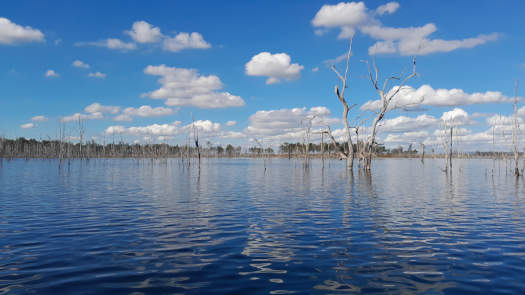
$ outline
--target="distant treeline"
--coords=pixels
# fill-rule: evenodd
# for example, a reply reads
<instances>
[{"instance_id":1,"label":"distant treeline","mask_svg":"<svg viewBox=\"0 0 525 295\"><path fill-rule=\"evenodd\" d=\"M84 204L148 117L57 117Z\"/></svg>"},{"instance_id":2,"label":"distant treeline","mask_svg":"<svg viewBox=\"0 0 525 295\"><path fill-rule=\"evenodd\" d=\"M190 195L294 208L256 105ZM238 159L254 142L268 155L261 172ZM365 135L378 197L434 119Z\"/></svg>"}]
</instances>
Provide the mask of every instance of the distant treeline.
<instances>
[{"instance_id":1,"label":"distant treeline","mask_svg":"<svg viewBox=\"0 0 525 295\"><path fill-rule=\"evenodd\" d=\"M0 138L0 157L7 158L13 157L16 158L79 158L130 157L150 157L154 158L167 157L192 157L198 154L196 148L189 146L169 145L165 143L159 144L138 144L118 143L100 144L93 141L82 144L56 140L44 140L40 141L32 139L19 138L15 140ZM236 156L241 154L241 147L235 147L227 144L226 148L219 146L211 148L201 149L201 153L205 156L209 154L219 155Z\"/></svg>"},{"instance_id":2,"label":"distant treeline","mask_svg":"<svg viewBox=\"0 0 525 295\"><path fill-rule=\"evenodd\" d=\"M225 146L218 145L214 146L209 144L205 147L201 147L198 151L196 147L187 145L170 145L165 143L155 144L142 144L116 143L100 144L93 141L82 143L74 143L66 141L54 140L43 140L27 139L22 137L15 139L0 138L0 157L7 158L90 158L117 157L152 157L156 158L165 157L192 157L196 156L200 153L204 157L210 156L214 157L219 156L229 157L250 156L268 156L276 154L272 147L251 147L243 149L242 147L229 144ZM336 151L343 148L343 144L322 144L284 143L279 146L278 154L293 156L303 156L307 154L323 154L329 156L336 156ZM384 147L380 146L377 152L381 153L388 152Z\"/></svg>"},{"instance_id":3,"label":"distant treeline","mask_svg":"<svg viewBox=\"0 0 525 295\"><path fill-rule=\"evenodd\" d=\"M157 144L140 144L118 143L100 144L93 141L80 144L56 140L44 140L26 139L22 137L17 139L0 138L0 157L5 158L109 158L114 157L131 158L194 157L198 156L197 147L186 145L170 145L165 143ZM311 143L307 144L299 143L285 143L280 145L277 154L272 147L251 147L243 149L242 147L229 144L225 146L219 145L213 146L209 144L205 147L200 148L200 154L205 157L230 157L253 156L264 156L279 155L293 157L308 155L323 155L329 157L338 157L337 152L343 149L343 144L325 143L321 144ZM402 147L387 149L382 145L375 145L375 153L379 156L394 156L398 155L403 156L417 155L418 151L409 146L406 151ZM468 155L482 157L503 157L510 156L510 153L498 152L481 152L477 151ZM362 141L358 144L354 144L354 151L358 151L362 146Z\"/></svg>"}]
</instances>

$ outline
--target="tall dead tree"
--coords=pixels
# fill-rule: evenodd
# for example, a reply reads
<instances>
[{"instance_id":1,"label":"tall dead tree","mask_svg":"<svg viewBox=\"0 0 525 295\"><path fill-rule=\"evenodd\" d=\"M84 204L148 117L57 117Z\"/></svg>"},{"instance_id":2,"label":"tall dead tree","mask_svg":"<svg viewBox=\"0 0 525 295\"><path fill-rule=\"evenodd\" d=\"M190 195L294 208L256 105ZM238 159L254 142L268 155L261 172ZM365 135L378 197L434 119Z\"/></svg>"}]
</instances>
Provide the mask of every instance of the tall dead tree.
<instances>
[{"instance_id":1,"label":"tall dead tree","mask_svg":"<svg viewBox=\"0 0 525 295\"><path fill-rule=\"evenodd\" d=\"M330 68L334 71L341 81L341 89L336 85L334 89L336 95L341 102L343 106L343 112L342 116L343 122L345 126L345 130L347 137L348 152L343 151L340 155L347 160L347 168L352 169L353 165L354 153L350 129L348 121L348 113L351 108L355 107L355 104L349 107L344 95L347 87L349 75L349 63L351 55L352 49L353 37L351 37L350 42L349 49L347 54L345 71L344 76L340 74L333 64ZM330 136L335 145L335 140L330 132Z\"/></svg>"},{"instance_id":2,"label":"tall dead tree","mask_svg":"<svg viewBox=\"0 0 525 295\"><path fill-rule=\"evenodd\" d=\"M83 121L79 115L78 120L78 124L79 142L79 157L82 158L83 158L83 151L82 149L83 139L85 131L85 127L84 120Z\"/></svg>"},{"instance_id":3,"label":"tall dead tree","mask_svg":"<svg viewBox=\"0 0 525 295\"><path fill-rule=\"evenodd\" d=\"M519 146L518 135L519 131L518 110L517 106L518 100L517 94L518 90L518 82L516 79L515 83L514 92L514 101L513 106L514 110L513 117L513 126L512 130L513 140L513 146L514 158L515 176L520 176L519 163Z\"/></svg>"},{"instance_id":4,"label":"tall dead tree","mask_svg":"<svg viewBox=\"0 0 525 295\"><path fill-rule=\"evenodd\" d=\"M402 75L398 76L391 76L385 80L382 87L379 84L379 72L374 59L372 65L374 73L373 73L369 61L364 61L367 65L369 74L369 78L374 88L378 92L380 99L380 107L373 121L371 128L371 132L365 147L365 157L364 166L365 170L370 171L371 167L371 161L374 149L376 133L378 124L384 117L389 108L391 102L400 92L409 80L417 76L416 67L416 59L414 56L412 64L412 73L404 78L402 78ZM397 86L392 86L391 82L396 80L402 82Z\"/></svg>"},{"instance_id":5,"label":"tall dead tree","mask_svg":"<svg viewBox=\"0 0 525 295\"><path fill-rule=\"evenodd\" d=\"M192 114L192 122L193 136L197 152L198 156L198 162L200 166L201 155L199 145L198 131L198 127L195 126L195 122Z\"/></svg>"},{"instance_id":6,"label":"tall dead tree","mask_svg":"<svg viewBox=\"0 0 525 295\"><path fill-rule=\"evenodd\" d=\"M309 166L309 158L310 146L312 123L316 116L312 116L308 116L303 119L301 123L304 127L305 135L304 133L303 141L304 153L305 161L305 165Z\"/></svg>"},{"instance_id":7,"label":"tall dead tree","mask_svg":"<svg viewBox=\"0 0 525 295\"><path fill-rule=\"evenodd\" d=\"M420 159L422 163L424 163L425 151L425 145L424 143L420 143L421 147L421 155Z\"/></svg>"},{"instance_id":8,"label":"tall dead tree","mask_svg":"<svg viewBox=\"0 0 525 295\"><path fill-rule=\"evenodd\" d=\"M446 172L452 169L453 142L453 134L454 118L451 116L450 120L443 118L442 144L445 158L445 167L444 171Z\"/></svg>"}]
</instances>

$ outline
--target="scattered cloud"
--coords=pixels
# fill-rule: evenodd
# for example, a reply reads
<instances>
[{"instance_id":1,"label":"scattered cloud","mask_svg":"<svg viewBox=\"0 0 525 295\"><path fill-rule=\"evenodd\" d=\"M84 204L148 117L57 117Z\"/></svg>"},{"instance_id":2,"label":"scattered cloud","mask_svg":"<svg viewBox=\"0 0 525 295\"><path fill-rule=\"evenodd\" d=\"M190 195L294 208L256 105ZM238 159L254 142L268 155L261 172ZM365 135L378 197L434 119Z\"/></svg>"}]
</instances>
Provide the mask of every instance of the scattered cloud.
<instances>
[{"instance_id":1,"label":"scattered cloud","mask_svg":"<svg viewBox=\"0 0 525 295\"><path fill-rule=\"evenodd\" d=\"M207 49L212 47L208 42L206 42L201 34L197 32L194 32L190 34L182 32L173 37L166 37L163 42L163 49L167 51L176 52L186 49Z\"/></svg>"},{"instance_id":2,"label":"scattered cloud","mask_svg":"<svg viewBox=\"0 0 525 295\"><path fill-rule=\"evenodd\" d=\"M448 52L464 48L472 48L498 39L500 34L494 33L486 35L482 34L475 37L458 40L429 39L428 36L437 30L437 27L431 23L420 27L397 28L383 27L378 25L361 27L361 31L366 34L377 40L382 40L377 42L369 48L369 55L384 54L417 55L425 55L438 52Z\"/></svg>"},{"instance_id":3,"label":"scattered cloud","mask_svg":"<svg viewBox=\"0 0 525 295\"><path fill-rule=\"evenodd\" d=\"M160 76L159 82L162 86L158 89L142 95L153 99L164 99L167 106L193 106L201 108L215 108L238 107L243 106L245 103L241 97L233 95L227 92L217 92L224 87L222 83L218 77L214 75L205 76L199 75L198 70L172 67L168 67L164 65L154 66L149 65L145 68L144 73L149 75Z\"/></svg>"},{"instance_id":4,"label":"scattered cloud","mask_svg":"<svg viewBox=\"0 0 525 295\"><path fill-rule=\"evenodd\" d=\"M518 109L518 115L521 116L525 116L525 106L524 106Z\"/></svg>"},{"instance_id":5,"label":"scattered cloud","mask_svg":"<svg viewBox=\"0 0 525 295\"><path fill-rule=\"evenodd\" d=\"M425 142L425 141L429 136L430 135L428 131L413 131L409 132L406 132L398 134L388 134L384 140L385 143L390 144L395 144L420 143ZM418 147L413 147L416 148Z\"/></svg>"},{"instance_id":6,"label":"scattered cloud","mask_svg":"<svg viewBox=\"0 0 525 295\"><path fill-rule=\"evenodd\" d=\"M381 5L376 9L376 13L380 15L387 14L392 14L400 7L399 3L395 2L388 2L387 4Z\"/></svg>"},{"instance_id":7,"label":"scattered cloud","mask_svg":"<svg viewBox=\"0 0 525 295\"><path fill-rule=\"evenodd\" d=\"M96 113L104 113L115 114L119 112L120 111L120 107L116 106L104 106L97 102L95 102L85 107L84 110L87 113L93 114Z\"/></svg>"},{"instance_id":8,"label":"scattered cloud","mask_svg":"<svg viewBox=\"0 0 525 295\"><path fill-rule=\"evenodd\" d=\"M105 131L106 134L126 134L136 136L173 136L181 134L187 134L188 132L192 132L194 126L200 131L199 135L219 134L221 130L221 126L220 123L215 123L208 120L199 120L183 126L181 121L176 121L171 123L161 124L155 124L144 126L138 126L126 127L118 125L116 126L109 126Z\"/></svg>"},{"instance_id":9,"label":"scattered cloud","mask_svg":"<svg viewBox=\"0 0 525 295\"><path fill-rule=\"evenodd\" d=\"M151 108L153 107L145 105L138 108L129 107L124 109L121 114L114 118L115 121L132 121L132 117L157 117L171 115L175 113L174 109L162 107Z\"/></svg>"},{"instance_id":10,"label":"scattered cloud","mask_svg":"<svg viewBox=\"0 0 525 295\"><path fill-rule=\"evenodd\" d=\"M357 30L378 41L368 49L370 55L380 54L425 55L440 52L449 52L457 49L466 48L472 48L498 39L500 35L496 33L488 34L483 34L473 37L462 39L452 40L433 39L429 36L437 30L436 24L430 23L417 27L396 28L384 26L376 17L382 15L395 13L400 5L396 2L390 2L380 6L375 10L368 10L363 2L342 2L335 5L323 5L312 20L312 24L316 29L315 33L319 35L320 33L333 28L340 28L339 38L348 38L354 35Z\"/></svg>"},{"instance_id":11,"label":"scattered cloud","mask_svg":"<svg viewBox=\"0 0 525 295\"><path fill-rule=\"evenodd\" d=\"M124 51L136 50L136 44L131 42L123 42L122 40L115 38L109 38L103 40L91 42L79 42L75 43L75 46L89 46L104 47L110 49Z\"/></svg>"},{"instance_id":12,"label":"scattered cloud","mask_svg":"<svg viewBox=\"0 0 525 295\"><path fill-rule=\"evenodd\" d=\"M508 102L511 100L508 97L497 91L487 91L483 93L479 92L470 94L465 92L461 89L434 89L429 85L423 85L417 89L406 85L391 102L389 107L390 109L407 108L423 105L432 106L455 106L476 104ZM379 109L381 104L380 100L376 100L372 101L368 101L359 108L362 110L374 111ZM394 91L398 88L395 88L391 91Z\"/></svg>"},{"instance_id":13,"label":"scattered cloud","mask_svg":"<svg viewBox=\"0 0 525 295\"><path fill-rule=\"evenodd\" d=\"M467 112L460 108L454 108L454 109L450 111L444 112L441 118L441 120L447 124L449 126L459 126L468 124L472 124L472 122Z\"/></svg>"},{"instance_id":14,"label":"scattered cloud","mask_svg":"<svg viewBox=\"0 0 525 295\"><path fill-rule=\"evenodd\" d=\"M305 107L299 108L272 110L264 110L258 111L250 117L250 125L244 129L244 133L249 137L253 137L268 141L291 141L302 140L305 134L305 128L311 123L311 128L318 128L333 124L340 123L339 119L330 117L330 109L320 106L308 109Z\"/></svg>"},{"instance_id":15,"label":"scattered cloud","mask_svg":"<svg viewBox=\"0 0 525 295\"><path fill-rule=\"evenodd\" d=\"M89 69L90 67L90 65L83 62L84 61L79 60L75 60L74 62L73 60L72 66L78 68L82 68Z\"/></svg>"},{"instance_id":16,"label":"scattered cloud","mask_svg":"<svg viewBox=\"0 0 525 295\"><path fill-rule=\"evenodd\" d=\"M511 115L507 116L499 115L495 115L488 117L486 120L487 125L492 126L512 126L514 122L514 117ZM518 121L519 125L523 125L524 121L522 118L518 117L515 119Z\"/></svg>"},{"instance_id":17,"label":"scattered cloud","mask_svg":"<svg viewBox=\"0 0 525 295\"><path fill-rule=\"evenodd\" d=\"M50 78L57 77L61 76L58 73L51 69L50 69L46 71L45 76L45 77Z\"/></svg>"},{"instance_id":18,"label":"scattered cloud","mask_svg":"<svg viewBox=\"0 0 525 295\"><path fill-rule=\"evenodd\" d=\"M84 114L80 113L76 113L72 115L63 117L61 120L61 121L66 123L69 122L73 122L81 120L88 120L97 119L101 119L103 118L103 114L100 112L97 112L93 113Z\"/></svg>"},{"instance_id":19,"label":"scattered cloud","mask_svg":"<svg viewBox=\"0 0 525 295\"><path fill-rule=\"evenodd\" d=\"M12 22L8 19L0 16L0 44L8 45L12 45L31 42L44 42L44 35L41 31L37 29L33 29L32 27L28 26L23 27L23 26L16 24Z\"/></svg>"},{"instance_id":20,"label":"scattered cloud","mask_svg":"<svg viewBox=\"0 0 525 295\"><path fill-rule=\"evenodd\" d=\"M97 78L102 79L106 78L107 75L103 73L99 72L94 72L96 73L89 73L88 76L89 77Z\"/></svg>"},{"instance_id":21,"label":"scattered cloud","mask_svg":"<svg viewBox=\"0 0 525 295\"><path fill-rule=\"evenodd\" d=\"M342 61L347 59L348 53L343 53L335 58L331 59L324 60L323 63L327 66L329 66L337 64L341 62Z\"/></svg>"},{"instance_id":22,"label":"scattered cloud","mask_svg":"<svg viewBox=\"0 0 525 295\"><path fill-rule=\"evenodd\" d=\"M35 116L31 118L32 121L37 122L44 122L48 120L48 118L42 115L37 115L39 116Z\"/></svg>"},{"instance_id":23,"label":"scattered cloud","mask_svg":"<svg viewBox=\"0 0 525 295\"><path fill-rule=\"evenodd\" d=\"M137 21L134 22L130 31L125 31L125 33L129 35L135 42L140 43L152 43L159 42L163 36L160 31L160 28L152 26L152 25L144 21Z\"/></svg>"},{"instance_id":24,"label":"scattered cloud","mask_svg":"<svg viewBox=\"0 0 525 295\"><path fill-rule=\"evenodd\" d=\"M23 129L27 129L34 128L36 125L33 123L25 123L27 124L23 124L19 127Z\"/></svg>"},{"instance_id":25,"label":"scattered cloud","mask_svg":"<svg viewBox=\"0 0 525 295\"><path fill-rule=\"evenodd\" d=\"M312 73L313 71L314 73L319 71L319 67L315 67L312 69Z\"/></svg>"},{"instance_id":26,"label":"scattered cloud","mask_svg":"<svg viewBox=\"0 0 525 295\"><path fill-rule=\"evenodd\" d=\"M329 29L337 27L341 29L341 33L339 34L339 38L347 38L354 35L356 27L368 22L371 18L364 3L362 2L349 2L347 3L341 2L335 5L323 5L317 13L312 21L313 27Z\"/></svg>"},{"instance_id":27,"label":"scattered cloud","mask_svg":"<svg viewBox=\"0 0 525 295\"><path fill-rule=\"evenodd\" d=\"M231 120L226 122L226 126L233 126L237 124L237 122L235 121Z\"/></svg>"},{"instance_id":28,"label":"scattered cloud","mask_svg":"<svg viewBox=\"0 0 525 295\"><path fill-rule=\"evenodd\" d=\"M426 128L434 127L438 126L442 121L432 116L425 114L420 115L414 118L403 116L399 116L394 118L385 120L378 126L378 130L385 132L390 132L394 133L420 130Z\"/></svg>"},{"instance_id":29,"label":"scattered cloud","mask_svg":"<svg viewBox=\"0 0 525 295\"><path fill-rule=\"evenodd\" d=\"M279 83L282 79L289 80L298 79L300 76L300 72L305 67L296 63L291 64L291 59L289 55L285 53L272 54L268 52L262 52L250 58L252 59L245 65L245 71L248 76L267 76L268 78L265 84L270 84Z\"/></svg>"}]
</instances>

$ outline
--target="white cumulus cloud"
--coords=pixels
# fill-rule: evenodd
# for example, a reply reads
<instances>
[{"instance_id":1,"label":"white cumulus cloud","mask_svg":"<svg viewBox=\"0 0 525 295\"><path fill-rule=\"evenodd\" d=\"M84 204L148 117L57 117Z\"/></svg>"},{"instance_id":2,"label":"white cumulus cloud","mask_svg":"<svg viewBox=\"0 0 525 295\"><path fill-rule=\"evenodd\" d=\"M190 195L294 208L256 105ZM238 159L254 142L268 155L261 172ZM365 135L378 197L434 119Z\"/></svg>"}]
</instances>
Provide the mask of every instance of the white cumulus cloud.
<instances>
[{"instance_id":1,"label":"white cumulus cloud","mask_svg":"<svg viewBox=\"0 0 525 295\"><path fill-rule=\"evenodd\" d=\"M391 132L395 133L400 132L409 132L418 131L422 129L427 128L439 126L440 120L432 116L426 114L422 114L414 118L405 116L399 116L391 119L387 119L382 122L378 129L384 132Z\"/></svg>"},{"instance_id":2,"label":"white cumulus cloud","mask_svg":"<svg viewBox=\"0 0 525 295\"><path fill-rule=\"evenodd\" d=\"M302 140L305 134L305 128L309 126L311 121L311 128L323 128L328 125L339 123L339 119L330 117L330 109L320 106L308 109L305 107L299 108L272 110L261 110L250 116L250 125L244 129L244 133L249 137L253 137L267 141L295 141Z\"/></svg>"},{"instance_id":3,"label":"white cumulus cloud","mask_svg":"<svg viewBox=\"0 0 525 295\"><path fill-rule=\"evenodd\" d=\"M347 38L353 35L356 27L369 21L370 17L367 8L363 2L342 2L335 5L323 5L317 13L312 21L312 25L315 27L328 28L328 29L336 27L341 28L340 38Z\"/></svg>"},{"instance_id":4,"label":"white cumulus cloud","mask_svg":"<svg viewBox=\"0 0 525 295\"><path fill-rule=\"evenodd\" d=\"M399 3L395 2L389 2L387 3L379 6L376 10L376 11L379 15L388 14L393 14L399 7L400 6Z\"/></svg>"},{"instance_id":5,"label":"white cumulus cloud","mask_svg":"<svg viewBox=\"0 0 525 295\"><path fill-rule=\"evenodd\" d=\"M237 124L237 122L235 121L231 120L226 122L226 126L233 126Z\"/></svg>"},{"instance_id":6,"label":"white cumulus cloud","mask_svg":"<svg viewBox=\"0 0 525 295\"><path fill-rule=\"evenodd\" d=\"M290 80L300 78L300 72L305 67L296 63L291 64L291 59L289 55L285 53L272 54L268 52L262 52L250 58L252 59L245 65L245 71L248 76L264 76L268 77L266 84L271 84L278 83L283 79Z\"/></svg>"},{"instance_id":7,"label":"white cumulus cloud","mask_svg":"<svg viewBox=\"0 0 525 295\"><path fill-rule=\"evenodd\" d=\"M122 113L118 116L113 119L116 121L132 121L132 117L157 117L170 115L175 113L174 109L162 107L151 108L153 107L145 105L138 108L129 107L124 109Z\"/></svg>"},{"instance_id":8,"label":"white cumulus cloud","mask_svg":"<svg viewBox=\"0 0 525 295\"><path fill-rule=\"evenodd\" d=\"M199 130L199 136L204 135L202 136L216 135L220 136L221 131L221 127L220 123L215 123L209 120L199 120L183 126L181 121L176 121L171 123L161 124L155 124L144 126L138 126L126 127L118 125L116 126L109 126L105 131L106 134L116 134L114 133L126 134L136 136L173 136L181 134L185 134L193 132L194 127Z\"/></svg>"},{"instance_id":9,"label":"white cumulus cloud","mask_svg":"<svg viewBox=\"0 0 525 295\"><path fill-rule=\"evenodd\" d=\"M195 106L201 108L215 108L236 107L243 106L245 103L241 97L233 95L227 92L217 92L223 88L223 84L218 77L214 75L204 76L200 75L197 70L193 69L170 67L164 65L154 66L149 65L145 68L144 72L149 75L160 76L159 82L162 86L158 89L142 95L155 99L164 99L167 106Z\"/></svg>"},{"instance_id":10,"label":"white cumulus cloud","mask_svg":"<svg viewBox=\"0 0 525 295\"><path fill-rule=\"evenodd\" d=\"M125 42L119 39L115 38L110 38L102 40L91 42L78 42L74 44L77 46L89 46L104 47L110 49L124 51L135 50L136 48L136 44L131 42Z\"/></svg>"},{"instance_id":11,"label":"white cumulus cloud","mask_svg":"<svg viewBox=\"0 0 525 295\"><path fill-rule=\"evenodd\" d=\"M144 21L137 21L134 22L130 31L126 31L125 33L131 36L134 41L138 43L154 43L159 41L163 36L160 31L160 28L152 26L152 25Z\"/></svg>"},{"instance_id":12,"label":"white cumulus cloud","mask_svg":"<svg viewBox=\"0 0 525 295\"><path fill-rule=\"evenodd\" d=\"M95 72L93 73L89 73L88 76L89 77L102 79L106 78L107 75L104 73L99 72Z\"/></svg>"},{"instance_id":13,"label":"white cumulus cloud","mask_svg":"<svg viewBox=\"0 0 525 295\"><path fill-rule=\"evenodd\" d=\"M19 127L23 129L28 129L36 127L35 126L35 124L33 123L25 123L27 124L23 124Z\"/></svg>"},{"instance_id":14,"label":"white cumulus cloud","mask_svg":"<svg viewBox=\"0 0 525 295\"><path fill-rule=\"evenodd\" d=\"M115 114L119 112L120 108L121 107L115 106L109 106L101 105L100 103L96 102L85 107L84 110L87 113L93 114L94 113L104 113Z\"/></svg>"},{"instance_id":15,"label":"white cumulus cloud","mask_svg":"<svg viewBox=\"0 0 525 295\"><path fill-rule=\"evenodd\" d=\"M90 65L83 62L84 61L78 60L74 60L76 61L73 61L72 65L73 67L89 69L90 67Z\"/></svg>"},{"instance_id":16,"label":"white cumulus cloud","mask_svg":"<svg viewBox=\"0 0 525 295\"><path fill-rule=\"evenodd\" d=\"M525 106L524 106L518 109L518 115L521 116L525 116Z\"/></svg>"},{"instance_id":17,"label":"white cumulus cloud","mask_svg":"<svg viewBox=\"0 0 525 295\"><path fill-rule=\"evenodd\" d=\"M390 104L390 109L413 107L418 105L437 106L455 106L476 104L508 102L511 100L508 97L497 91L478 92L469 94L460 89L434 89L429 85L423 85L417 89L406 85L394 98ZM373 111L379 109L381 104L380 100L367 101L360 109ZM395 87L392 91L395 91Z\"/></svg>"},{"instance_id":18,"label":"white cumulus cloud","mask_svg":"<svg viewBox=\"0 0 525 295\"><path fill-rule=\"evenodd\" d=\"M206 42L201 34L197 32L192 32L191 34L182 32L172 37L166 37L163 42L163 49L167 51L176 52L186 49L207 49L212 47L208 42Z\"/></svg>"},{"instance_id":19,"label":"white cumulus cloud","mask_svg":"<svg viewBox=\"0 0 525 295\"><path fill-rule=\"evenodd\" d=\"M37 115L39 116L35 116L31 118L32 121L37 122L44 122L48 120L48 118L42 115Z\"/></svg>"},{"instance_id":20,"label":"white cumulus cloud","mask_svg":"<svg viewBox=\"0 0 525 295\"><path fill-rule=\"evenodd\" d=\"M483 34L473 37L463 39L451 40L434 39L429 36L437 30L436 24L431 23L417 27L396 28L385 26L375 17L395 13L399 7L399 3L395 2L390 2L380 6L375 10L368 10L363 2L343 2L333 5L323 5L317 13L312 21L312 25L316 28L316 34L320 34L332 28L340 28L341 32L338 38L347 38L352 36L358 30L378 41L368 49L370 55L380 54L425 55L440 52L449 52L457 49L466 48L472 48L498 39L500 35L495 33L489 34Z\"/></svg>"},{"instance_id":21,"label":"white cumulus cloud","mask_svg":"<svg viewBox=\"0 0 525 295\"><path fill-rule=\"evenodd\" d=\"M59 77L60 75L58 73L51 69L50 69L46 71L45 76L45 77L50 78L55 77Z\"/></svg>"},{"instance_id":22,"label":"white cumulus cloud","mask_svg":"<svg viewBox=\"0 0 525 295\"><path fill-rule=\"evenodd\" d=\"M80 113L76 113L72 115L63 117L61 120L63 122L73 122L81 120L88 120L97 119L101 119L103 118L103 114L100 112L96 112L94 113L84 114Z\"/></svg>"},{"instance_id":23,"label":"white cumulus cloud","mask_svg":"<svg viewBox=\"0 0 525 295\"><path fill-rule=\"evenodd\" d=\"M23 26L16 24L12 22L8 19L0 16L0 44L11 45L29 42L40 42L44 41L44 35L39 29L34 29L29 26Z\"/></svg>"},{"instance_id":24,"label":"white cumulus cloud","mask_svg":"<svg viewBox=\"0 0 525 295\"><path fill-rule=\"evenodd\" d=\"M470 118L467 112L460 108L454 108L454 109L450 111L444 112L441 118L448 126L457 126L464 125L472 123L471 122Z\"/></svg>"}]
</instances>

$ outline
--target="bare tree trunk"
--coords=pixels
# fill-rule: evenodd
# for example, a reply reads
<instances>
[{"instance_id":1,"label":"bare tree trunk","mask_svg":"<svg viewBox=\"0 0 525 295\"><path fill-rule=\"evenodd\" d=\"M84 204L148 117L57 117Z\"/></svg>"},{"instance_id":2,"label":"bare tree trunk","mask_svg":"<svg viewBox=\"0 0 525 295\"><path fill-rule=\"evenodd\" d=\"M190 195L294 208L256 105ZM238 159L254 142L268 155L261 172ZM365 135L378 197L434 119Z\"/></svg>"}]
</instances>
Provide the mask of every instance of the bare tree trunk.
<instances>
[{"instance_id":1,"label":"bare tree trunk","mask_svg":"<svg viewBox=\"0 0 525 295\"><path fill-rule=\"evenodd\" d=\"M354 153L349 124L348 123L348 113L350 109L344 96L345 91L347 87L348 76L349 70L349 62L351 55L352 50L353 36L350 39L350 43L346 61L346 67L344 77L337 71L333 64L331 68L336 74L340 79L342 83L342 87L341 92L338 86L335 86L335 93L336 95L343 105L344 110L343 111L342 118L344 123L347 139L348 152L345 156L346 160L346 165L348 169L352 169L353 167ZM354 107L355 105L351 106Z\"/></svg>"},{"instance_id":2,"label":"bare tree trunk","mask_svg":"<svg viewBox=\"0 0 525 295\"><path fill-rule=\"evenodd\" d=\"M519 163L519 140L518 142L519 127L518 114L517 107L518 97L517 99L518 86L518 82L516 79L515 84L515 88L514 103L513 108L514 106L513 123L513 127L512 131L513 135L513 139L514 159L514 172L515 176L520 176Z\"/></svg>"},{"instance_id":3,"label":"bare tree trunk","mask_svg":"<svg viewBox=\"0 0 525 295\"><path fill-rule=\"evenodd\" d=\"M380 109L373 121L372 126L372 130L365 149L365 158L364 165L365 170L370 171L371 167L371 161L374 149L375 139L377 132L377 125L384 117L389 108L390 103L394 97L398 94L410 79L417 76L416 67L416 59L414 56L412 67L412 73L403 79L399 86L395 87L390 87L390 82L393 80L401 80L402 77L391 76L384 81L382 89L378 84L379 82L379 72L374 59L373 60L374 75L368 61L363 61L367 64L369 73L369 78L373 86L379 95L381 103Z\"/></svg>"},{"instance_id":4,"label":"bare tree trunk","mask_svg":"<svg viewBox=\"0 0 525 295\"><path fill-rule=\"evenodd\" d=\"M424 163L425 151L425 147L424 143L421 143L421 150L422 148L421 157L421 162Z\"/></svg>"},{"instance_id":5,"label":"bare tree trunk","mask_svg":"<svg viewBox=\"0 0 525 295\"><path fill-rule=\"evenodd\" d=\"M451 125L450 132L450 139L449 156L449 168L452 169L452 164L453 148L453 128Z\"/></svg>"},{"instance_id":6,"label":"bare tree trunk","mask_svg":"<svg viewBox=\"0 0 525 295\"><path fill-rule=\"evenodd\" d=\"M198 158L199 168L200 166L201 157L199 145L198 131L198 127L195 127L195 122L192 114L192 122L193 132L194 140L198 155Z\"/></svg>"}]
</instances>

